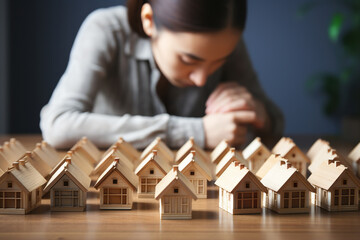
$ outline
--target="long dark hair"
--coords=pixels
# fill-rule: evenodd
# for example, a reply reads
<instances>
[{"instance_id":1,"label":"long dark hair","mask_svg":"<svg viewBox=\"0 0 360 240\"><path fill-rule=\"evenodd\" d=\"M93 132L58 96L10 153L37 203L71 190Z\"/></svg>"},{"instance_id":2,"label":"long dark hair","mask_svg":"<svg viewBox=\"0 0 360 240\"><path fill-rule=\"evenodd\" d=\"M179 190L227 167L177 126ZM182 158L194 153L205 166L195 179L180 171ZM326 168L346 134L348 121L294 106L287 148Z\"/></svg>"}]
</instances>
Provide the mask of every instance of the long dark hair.
<instances>
[{"instance_id":1,"label":"long dark hair","mask_svg":"<svg viewBox=\"0 0 360 240\"><path fill-rule=\"evenodd\" d=\"M169 30L177 32L214 32L219 31L229 26L243 31L245 27L247 8L247 0L128 0L127 4L128 10L128 18L131 28L142 37L147 37L143 29L141 18L141 9L144 3L149 3L153 10L153 15L155 24L158 29L163 27Z\"/></svg>"}]
</instances>

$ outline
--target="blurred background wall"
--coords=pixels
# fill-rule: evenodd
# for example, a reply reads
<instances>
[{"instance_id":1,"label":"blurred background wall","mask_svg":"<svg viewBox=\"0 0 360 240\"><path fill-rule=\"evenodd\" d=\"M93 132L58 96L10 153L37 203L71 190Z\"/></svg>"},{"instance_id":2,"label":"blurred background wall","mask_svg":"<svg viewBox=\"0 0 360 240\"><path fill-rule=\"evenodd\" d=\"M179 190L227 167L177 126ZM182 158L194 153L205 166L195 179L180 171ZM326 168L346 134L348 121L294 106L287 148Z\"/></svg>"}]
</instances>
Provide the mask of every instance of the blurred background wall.
<instances>
[{"instance_id":1,"label":"blurred background wall","mask_svg":"<svg viewBox=\"0 0 360 240\"><path fill-rule=\"evenodd\" d=\"M0 133L39 133L39 113L42 106L47 103L59 79L65 70L73 41L82 22L89 13L95 9L125 3L125 0L63 0L59 1L39 0L18 0L14 1L0 0L0 101ZM249 52L256 70L266 92L279 106L283 110L286 120L285 134L303 134L326 135L337 134L340 128L338 120L324 116L322 111L323 95L312 95L305 90L305 81L311 74L321 71L330 71L337 67L334 49L327 37L327 26L330 20L331 13L334 9L324 8L313 11L301 20L295 13L306 0L274 0L270 1L248 0L249 8L248 19L245 36Z\"/></svg>"}]
</instances>

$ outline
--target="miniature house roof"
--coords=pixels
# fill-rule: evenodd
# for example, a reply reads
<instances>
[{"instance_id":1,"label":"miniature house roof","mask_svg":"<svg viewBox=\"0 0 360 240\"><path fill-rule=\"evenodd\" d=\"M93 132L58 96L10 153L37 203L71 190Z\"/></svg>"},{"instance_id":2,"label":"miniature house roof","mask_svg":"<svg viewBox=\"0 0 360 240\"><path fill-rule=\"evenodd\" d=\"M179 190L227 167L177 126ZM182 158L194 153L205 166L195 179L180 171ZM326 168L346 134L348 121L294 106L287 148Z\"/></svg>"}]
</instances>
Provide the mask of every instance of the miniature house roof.
<instances>
[{"instance_id":1,"label":"miniature house roof","mask_svg":"<svg viewBox=\"0 0 360 240\"><path fill-rule=\"evenodd\" d=\"M256 173L256 176L260 179L261 179L267 174L269 170L279 162L282 160L285 161L287 160L283 158L279 155L277 154L271 154L271 156L267 159Z\"/></svg>"},{"instance_id":2,"label":"miniature house roof","mask_svg":"<svg viewBox=\"0 0 360 240\"><path fill-rule=\"evenodd\" d=\"M160 199L166 191L167 189L176 184L178 184L184 188L195 201L197 198L195 189L193 184L178 170L177 166L174 166L172 170L168 172L166 176L156 185L155 190L155 199Z\"/></svg>"},{"instance_id":3,"label":"miniature house roof","mask_svg":"<svg viewBox=\"0 0 360 240\"><path fill-rule=\"evenodd\" d=\"M175 163L179 164L191 151L195 151L206 163L210 162L210 158L209 157L204 150L199 147L195 142L193 137L191 137L178 151L176 154L175 159Z\"/></svg>"},{"instance_id":4,"label":"miniature house roof","mask_svg":"<svg viewBox=\"0 0 360 240\"><path fill-rule=\"evenodd\" d=\"M47 177L50 173L52 169L48 164L48 163L41 158L38 157L33 154L33 152L27 152L21 159L26 161L30 163L43 177Z\"/></svg>"},{"instance_id":5,"label":"miniature house roof","mask_svg":"<svg viewBox=\"0 0 360 240\"><path fill-rule=\"evenodd\" d=\"M140 157L141 160L145 159L153 150L157 150L158 152L158 154L162 154L169 162L173 162L175 157L174 154L161 139L162 138L158 137L149 145L148 145L142 153Z\"/></svg>"},{"instance_id":6,"label":"miniature house roof","mask_svg":"<svg viewBox=\"0 0 360 240\"><path fill-rule=\"evenodd\" d=\"M1 168L0 171L0 178L4 173L4 172Z\"/></svg>"},{"instance_id":7,"label":"miniature house roof","mask_svg":"<svg viewBox=\"0 0 360 240\"><path fill-rule=\"evenodd\" d=\"M339 155L337 151L329 146L328 146L321 148L316 156L312 161L308 168L311 173L315 172L318 167L325 161L331 160L335 160L339 161L345 166L349 168L351 168L350 164L341 156Z\"/></svg>"},{"instance_id":8,"label":"miniature house roof","mask_svg":"<svg viewBox=\"0 0 360 240\"><path fill-rule=\"evenodd\" d=\"M9 162L8 163L7 158L3 151L2 147L0 147L0 169L5 172L8 168L9 167L11 166Z\"/></svg>"},{"instance_id":9,"label":"miniature house roof","mask_svg":"<svg viewBox=\"0 0 360 240\"><path fill-rule=\"evenodd\" d=\"M96 164L99 160L101 156L101 152L99 150L87 137L84 137L76 143L71 149L73 152L77 151L81 154L82 154L84 158L85 158L93 164Z\"/></svg>"},{"instance_id":10,"label":"miniature house roof","mask_svg":"<svg viewBox=\"0 0 360 240\"><path fill-rule=\"evenodd\" d=\"M69 160L65 162L60 166L60 167L52 176L48 182L44 189L44 192L48 192L64 175L67 175L78 187L84 191L88 191L91 181L90 177L89 177L76 166L71 163L71 159L69 162Z\"/></svg>"},{"instance_id":11,"label":"miniature house roof","mask_svg":"<svg viewBox=\"0 0 360 240\"><path fill-rule=\"evenodd\" d=\"M210 170L204 161L198 157L196 152L194 151L192 151L178 166L179 171L183 173L185 169L186 169L190 166L194 166L198 171L200 171L203 176L209 181L213 180L212 179L212 174Z\"/></svg>"},{"instance_id":12,"label":"miniature house roof","mask_svg":"<svg viewBox=\"0 0 360 240\"><path fill-rule=\"evenodd\" d=\"M270 150L261 142L261 138L260 137L256 137L243 151L242 153L244 158L247 160L251 158L257 151L261 149L269 153L269 155L271 154Z\"/></svg>"},{"instance_id":13,"label":"miniature house roof","mask_svg":"<svg viewBox=\"0 0 360 240\"><path fill-rule=\"evenodd\" d=\"M236 152L235 149L236 148L231 148L227 153L221 160L217 165L215 169L215 173L218 178L226 169L230 164L232 162L237 161L243 164L247 167L248 164L247 163L240 153Z\"/></svg>"},{"instance_id":14,"label":"miniature house roof","mask_svg":"<svg viewBox=\"0 0 360 240\"><path fill-rule=\"evenodd\" d=\"M116 143L115 143L106 151L105 152L100 159L103 159L115 146L121 152L130 160L134 163L138 161L140 157L140 153L129 143L124 140L124 139L120 137Z\"/></svg>"},{"instance_id":15,"label":"miniature house roof","mask_svg":"<svg viewBox=\"0 0 360 240\"><path fill-rule=\"evenodd\" d=\"M266 187L269 189L271 189L276 192L280 191L285 184L294 176L298 176L296 177L307 187L309 191L315 192L315 189L296 168L292 167L290 162L286 160L280 160L276 165L272 167L266 175L261 179L261 183Z\"/></svg>"},{"instance_id":16,"label":"miniature house roof","mask_svg":"<svg viewBox=\"0 0 360 240\"><path fill-rule=\"evenodd\" d=\"M254 183L258 186L261 191L266 192L267 192L267 190L264 186L251 171L242 164L238 162L232 162L220 177L216 180L215 185L219 186L219 187L224 189L228 192L233 192L240 183L245 177L245 176L249 176L253 183Z\"/></svg>"},{"instance_id":17,"label":"miniature house roof","mask_svg":"<svg viewBox=\"0 0 360 240\"><path fill-rule=\"evenodd\" d=\"M360 160L360 142L359 142L356 147L352 150L348 156L350 160L351 160L355 162L359 162Z\"/></svg>"},{"instance_id":18,"label":"miniature house roof","mask_svg":"<svg viewBox=\"0 0 360 240\"><path fill-rule=\"evenodd\" d=\"M101 175L98 179L94 186L97 190L98 189L105 179L111 175L114 172L118 173L128 184L134 191L136 191L138 183L138 178L131 169L128 168L126 164L125 164L118 158L116 158L110 165Z\"/></svg>"},{"instance_id":19,"label":"miniature house roof","mask_svg":"<svg viewBox=\"0 0 360 240\"><path fill-rule=\"evenodd\" d=\"M76 166L77 167L87 175L89 176L92 173L93 169L92 165L85 159L80 155L75 152L71 151L68 151L67 153L61 160L52 170L50 173L51 177L67 160L67 159L71 159L72 165Z\"/></svg>"},{"instance_id":20,"label":"miniature house roof","mask_svg":"<svg viewBox=\"0 0 360 240\"><path fill-rule=\"evenodd\" d=\"M8 162L8 166L10 167L12 163L18 160L25 154L26 150L24 146L17 140L15 138L11 138L9 142L5 142L0 148L0 158L7 161Z\"/></svg>"},{"instance_id":21,"label":"miniature house roof","mask_svg":"<svg viewBox=\"0 0 360 240\"><path fill-rule=\"evenodd\" d=\"M159 155L158 155L156 150L155 150L143 160L135 170L135 174L137 175L151 162L158 166L159 169L165 174L171 170L171 166L168 162L168 161L164 159Z\"/></svg>"},{"instance_id":22,"label":"miniature house roof","mask_svg":"<svg viewBox=\"0 0 360 240\"><path fill-rule=\"evenodd\" d=\"M58 163L61 159L58 152L54 149L51 145L44 141L40 142L42 143L37 143L35 148L32 152L32 158L36 160L40 160L44 162L47 162L45 163L51 167L49 168L54 168Z\"/></svg>"},{"instance_id":23,"label":"miniature house roof","mask_svg":"<svg viewBox=\"0 0 360 240\"><path fill-rule=\"evenodd\" d=\"M128 159L119 148L118 146L113 146L113 148L112 150L107 152L107 155L104 156L97 165L94 169L94 173L96 174L100 173L106 169L117 157L120 158L123 164L126 164L127 168L129 168L132 172L134 169L134 162L133 164L132 160Z\"/></svg>"},{"instance_id":24,"label":"miniature house roof","mask_svg":"<svg viewBox=\"0 0 360 240\"><path fill-rule=\"evenodd\" d=\"M360 181L348 168L341 164L341 162L334 160L323 161L322 163L310 176L308 179L309 182L315 186L319 187L328 191L331 187L342 174L348 174L349 178L351 178L358 187L360 187Z\"/></svg>"},{"instance_id":25,"label":"miniature house roof","mask_svg":"<svg viewBox=\"0 0 360 240\"><path fill-rule=\"evenodd\" d=\"M226 140L222 140L211 153L210 156L212 162L216 164L221 161L221 160L226 154L230 149L230 146Z\"/></svg>"},{"instance_id":26,"label":"miniature house roof","mask_svg":"<svg viewBox=\"0 0 360 240\"><path fill-rule=\"evenodd\" d=\"M327 147L329 147L329 142L326 141L319 138L309 149L307 153L307 155L312 162L313 160L322 148Z\"/></svg>"},{"instance_id":27,"label":"miniature house roof","mask_svg":"<svg viewBox=\"0 0 360 240\"><path fill-rule=\"evenodd\" d=\"M47 182L46 181L45 178L28 162L23 161L25 160L20 160L19 162L15 162L13 163L13 167L7 170L0 178L0 182L2 182L3 178L7 178L7 174L11 174L17 181L19 184L25 191L30 192L40 187Z\"/></svg>"},{"instance_id":28,"label":"miniature house roof","mask_svg":"<svg viewBox=\"0 0 360 240\"><path fill-rule=\"evenodd\" d=\"M294 149L298 151L298 152L306 162L310 163L310 159L300 150L291 138L284 137L279 140L279 141L274 147L271 151L275 154L280 154L281 157L286 157L287 154Z\"/></svg>"}]
</instances>

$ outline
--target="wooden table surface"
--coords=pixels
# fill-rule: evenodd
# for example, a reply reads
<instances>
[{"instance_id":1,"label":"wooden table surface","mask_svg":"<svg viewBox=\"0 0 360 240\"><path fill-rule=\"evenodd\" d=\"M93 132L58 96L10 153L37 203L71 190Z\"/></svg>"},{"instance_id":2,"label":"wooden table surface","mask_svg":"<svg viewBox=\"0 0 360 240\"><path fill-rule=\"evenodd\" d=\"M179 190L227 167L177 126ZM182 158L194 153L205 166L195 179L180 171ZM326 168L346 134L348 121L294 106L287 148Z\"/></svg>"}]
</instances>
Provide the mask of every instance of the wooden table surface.
<instances>
[{"instance_id":1,"label":"wooden table surface","mask_svg":"<svg viewBox=\"0 0 360 240\"><path fill-rule=\"evenodd\" d=\"M209 199L200 199L193 202L193 220L160 220L158 201L151 199L135 199L133 210L99 210L99 194L94 188L88 193L87 208L85 212L50 212L49 199L43 199L41 206L27 215L0 215L0 239L119 239L284 239L289 240L302 239L306 240L311 239L323 240L328 239L360 239L360 212L339 212L330 213L314 206L309 214L302 214L280 215L264 208L262 214L252 215L232 215L218 208L217 189L212 182L209 187ZM12 137L17 137L29 151L41 140L41 135L22 136L0 136L0 144ZM317 139L314 138L292 138L298 143L305 139L302 147L307 148ZM343 147L341 143L336 146L346 151L350 150L351 146Z\"/></svg>"}]
</instances>

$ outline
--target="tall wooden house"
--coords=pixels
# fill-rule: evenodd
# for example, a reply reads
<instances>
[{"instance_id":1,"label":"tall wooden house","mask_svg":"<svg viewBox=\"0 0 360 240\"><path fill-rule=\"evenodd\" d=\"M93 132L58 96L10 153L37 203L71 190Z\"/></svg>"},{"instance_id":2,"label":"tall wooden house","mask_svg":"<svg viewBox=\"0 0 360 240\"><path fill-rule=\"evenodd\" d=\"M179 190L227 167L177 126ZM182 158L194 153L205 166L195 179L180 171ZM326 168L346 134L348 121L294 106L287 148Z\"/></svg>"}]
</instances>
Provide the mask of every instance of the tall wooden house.
<instances>
[{"instance_id":1,"label":"tall wooden house","mask_svg":"<svg viewBox=\"0 0 360 240\"><path fill-rule=\"evenodd\" d=\"M265 199L265 206L279 213L306 213L310 211L311 201L311 197L310 193L315 191L315 189L297 169L291 166L292 165L289 161L285 161L281 160L261 179L261 183L268 189L268 193Z\"/></svg>"},{"instance_id":2,"label":"tall wooden house","mask_svg":"<svg viewBox=\"0 0 360 240\"><path fill-rule=\"evenodd\" d=\"M178 166L179 171L186 177L187 177L194 186L195 192L197 196L197 198L207 198L207 181L211 181L212 179L212 173L205 162L199 157L198 157L196 152L192 151Z\"/></svg>"},{"instance_id":3,"label":"tall wooden house","mask_svg":"<svg viewBox=\"0 0 360 240\"><path fill-rule=\"evenodd\" d=\"M23 160L18 161L13 163L13 167L9 169L1 175L0 180L0 214L27 214L41 204L42 188L46 181L43 177L30 163Z\"/></svg>"},{"instance_id":4,"label":"tall wooden house","mask_svg":"<svg viewBox=\"0 0 360 240\"><path fill-rule=\"evenodd\" d=\"M179 171L177 166L173 166L173 169L169 171L165 177L156 185L155 195L155 199L160 201L160 218L164 220L167 219L192 219L192 199L196 200L197 198L193 184Z\"/></svg>"},{"instance_id":5,"label":"tall wooden house","mask_svg":"<svg viewBox=\"0 0 360 240\"><path fill-rule=\"evenodd\" d=\"M97 180L94 186L96 189L100 189L100 209L132 209L133 201L133 196L136 192L138 184L138 178L131 169L129 169L127 165L123 163L119 157L116 157L115 159L108 167L100 176Z\"/></svg>"},{"instance_id":6,"label":"tall wooden house","mask_svg":"<svg viewBox=\"0 0 360 240\"><path fill-rule=\"evenodd\" d=\"M261 200L262 192L267 192L267 190L254 174L244 165L237 161L230 164L221 176L217 179L215 183L219 188L219 207L228 212L232 214L243 214L260 213L262 209Z\"/></svg>"},{"instance_id":7,"label":"tall wooden house","mask_svg":"<svg viewBox=\"0 0 360 240\"><path fill-rule=\"evenodd\" d=\"M315 201L316 205L328 211L354 211L358 210L359 206L359 199L360 181L353 173L350 169L341 164L341 162L334 160L329 160L323 162L311 175L307 180L316 188L316 199Z\"/></svg>"},{"instance_id":8,"label":"tall wooden house","mask_svg":"<svg viewBox=\"0 0 360 240\"><path fill-rule=\"evenodd\" d=\"M143 160L135 170L135 173L139 178L138 197L143 198L153 198L155 193L155 187L167 173L171 170L171 166L168 161L164 159L158 155L156 150L155 150Z\"/></svg>"},{"instance_id":9,"label":"tall wooden house","mask_svg":"<svg viewBox=\"0 0 360 240\"><path fill-rule=\"evenodd\" d=\"M261 138L257 137L243 150L242 154L244 158L248 163L249 164L249 168L253 173L257 172L266 160L270 157L271 153L269 149L261 142Z\"/></svg>"}]
</instances>

